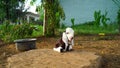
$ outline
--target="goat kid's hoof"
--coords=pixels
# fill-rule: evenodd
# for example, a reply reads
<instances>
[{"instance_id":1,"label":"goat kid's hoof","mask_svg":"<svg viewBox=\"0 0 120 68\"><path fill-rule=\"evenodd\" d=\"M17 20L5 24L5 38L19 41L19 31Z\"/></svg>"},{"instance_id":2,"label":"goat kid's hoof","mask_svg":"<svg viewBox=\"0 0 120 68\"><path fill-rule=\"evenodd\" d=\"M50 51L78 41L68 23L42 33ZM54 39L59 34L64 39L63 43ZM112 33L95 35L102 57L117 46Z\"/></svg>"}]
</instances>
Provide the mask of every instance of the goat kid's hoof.
<instances>
[{"instance_id":1,"label":"goat kid's hoof","mask_svg":"<svg viewBox=\"0 0 120 68\"><path fill-rule=\"evenodd\" d=\"M63 51L62 47L57 47L59 48L53 48L53 50L61 53L62 51L63 53Z\"/></svg>"}]
</instances>

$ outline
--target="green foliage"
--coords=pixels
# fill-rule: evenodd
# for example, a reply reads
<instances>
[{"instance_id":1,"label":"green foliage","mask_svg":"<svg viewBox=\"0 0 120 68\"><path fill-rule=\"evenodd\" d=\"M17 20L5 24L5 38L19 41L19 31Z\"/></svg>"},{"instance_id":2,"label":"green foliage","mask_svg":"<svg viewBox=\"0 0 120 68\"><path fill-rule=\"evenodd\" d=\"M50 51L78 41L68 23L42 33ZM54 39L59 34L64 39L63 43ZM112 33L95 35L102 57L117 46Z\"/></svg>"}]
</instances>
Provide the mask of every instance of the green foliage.
<instances>
[{"instance_id":1,"label":"green foliage","mask_svg":"<svg viewBox=\"0 0 120 68\"><path fill-rule=\"evenodd\" d=\"M7 20L6 19L0 28L0 38L5 41L7 42L11 42L9 41L13 39L11 37L13 32L13 30L12 32L13 27L14 26L10 25L9 21Z\"/></svg>"},{"instance_id":2,"label":"green foliage","mask_svg":"<svg viewBox=\"0 0 120 68\"><path fill-rule=\"evenodd\" d=\"M33 5L35 4L33 3L37 0L31 0L30 4Z\"/></svg>"},{"instance_id":3,"label":"green foliage","mask_svg":"<svg viewBox=\"0 0 120 68\"><path fill-rule=\"evenodd\" d=\"M6 12L5 14L3 9L1 9L0 12L0 19L3 20L6 15Z\"/></svg>"},{"instance_id":4,"label":"green foliage","mask_svg":"<svg viewBox=\"0 0 120 68\"><path fill-rule=\"evenodd\" d=\"M45 14L44 19L45 17L44 22L45 25L43 25L44 29L44 33L47 37L47 35L52 36L54 35L57 28L59 28L60 24L59 21L60 23L60 19L65 20L65 15L64 11L59 2L59 0L41 0L42 5L40 6L39 5L37 11L39 12L42 10L39 10L41 6L43 8L44 8L45 11L44 16ZM31 3L32 4L37 0L32 0Z\"/></svg>"},{"instance_id":5,"label":"green foliage","mask_svg":"<svg viewBox=\"0 0 120 68\"><path fill-rule=\"evenodd\" d=\"M62 30L64 28L66 28L65 24L63 22L61 25Z\"/></svg>"},{"instance_id":6,"label":"green foliage","mask_svg":"<svg viewBox=\"0 0 120 68\"><path fill-rule=\"evenodd\" d=\"M117 17L117 21L119 28L118 27L120 33L120 0L112 0L118 7L119 9L117 13L118 14Z\"/></svg>"},{"instance_id":7,"label":"green foliage","mask_svg":"<svg viewBox=\"0 0 120 68\"><path fill-rule=\"evenodd\" d=\"M102 15L101 23L102 21L103 26L107 27L107 23L106 22L111 19L106 17L107 16L107 12L106 11L104 15Z\"/></svg>"},{"instance_id":8,"label":"green foliage","mask_svg":"<svg viewBox=\"0 0 120 68\"><path fill-rule=\"evenodd\" d=\"M99 9L98 13L97 11L94 12L94 16L95 22L94 21L95 26L99 26L100 24L101 15L101 11Z\"/></svg>"},{"instance_id":9,"label":"green foliage","mask_svg":"<svg viewBox=\"0 0 120 68\"><path fill-rule=\"evenodd\" d=\"M42 6L40 5L38 6L37 6L36 10L40 15L40 21L43 21L44 17L44 10Z\"/></svg>"},{"instance_id":10,"label":"green foliage","mask_svg":"<svg viewBox=\"0 0 120 68\"><path fill-rule=\"evenodd\" d=\"M81 25L86 25L93 26L94 25L94 21L88 21L90 22L86 22Z\"/></svg>"},{"instance_id":11,"label":"green foliage","mask_svg":"<svg viewBox=\"0 0 120 68\"><path fill-rule=\"evenodd\" d=\"M75 19L73 18L71 18L72 27L74 27L74 23Z\"/></svg>"},{"instance_id":12,"label":"green foliage","mask_svg":"<svg viewBox=\"0 0 120 68\"><path fill-rule=\"evenodd\" d=\"M120 33L120 10L119 8L117 15L118 13L117 18L117 22L119 26L119 29L118 27Z\"/></svg>"},{"instance_id":13,"label":"green foliage","mask_svg":"<svg viewBox=\"0 0 120 68\"><path fill-rule=\"evenodd\" d=\"M40 18L40 22L41 20L43 23L44 15L45 14L41 14Z\"/></svg>"},{"instance_id":14,"label":"green foliage","mask_svg":"<svg viewBox=\"0 0 120 68\"><path fill-rule=\"evenodd\" d=\"M37 28L37 30L34 30L32 34L32 37L36 37L44 35L43 34L43 26L39 25L30 25L33 27Z\"/></svg>"},{"instance_id":15,"label":"green foliage","mask_svg":"<svg viewBox=\"0 0 120 68\"><path fill-rule=\"evenodd\" d=\"M13 35L14 39L17 39L24 38L28 37L32 35L33 31L35 28L30 26L30 24L29 23L25 23L23 24L14 26L13 32L14 30Z\"/></svg>"},{"instance_id":16,"label":"green foliage","mask_svg":"<svg viewBox=\"0 0 120 68\"><path fill-rule=\"evenodd\" d=\"M105 14L102 15L100 9L97 13L97 11L94 12L94 16L95 22L94 20L94 25L98 27L98 25L99 27L101 22L105 28L106 26L107 28L107 21L111 19L109 18L107 18L107 12L105 10Z\"/></svg>"},{"instance_id":17,"label":"green foliage","mask_svg":"<svg viewBox=\"0 0 120 68\"><path fill-rule=\"evenodd\" d=\"M118 34L118 31L115 30L118 29L118 24L116 23L107 24L109 25L106 27L101 26L99 27L93 25L94 22L87 22L83 24L79 24L74 26L75 34L76 35L80 35L81 34L85 35L94 34L92 35L97 34L98 36L99 33L112 34ZM58 31L62 32L66 29L64 28L65 29L62 28Z\"/></svg>"},{"instance_id":18,"label":"green foliage","mask_svg":"<svg viewBox=\"0 0 120 68\"><path fill-rule=\"evenodd\" d=\"M45 16L46 19L45 19L47 23L46 26L47 27L46 30L46 35L50 35L48 36L53 35L54 35L56 27L57 28L59 28L60 24L59 25L60 19L64 19L63 20L65 19L65 15L63 9L60 4L59 1L60 0L42 0L42 5L46 11Z\"/></svg>"},{"instance_id":19,"label":"green foliage","mask_svg":"<svg viewBox=\"0 0 120 68\"><path fill-rule=\"evenodd\" d=\"M20 25L12 25L8 22L10 21L6 21L1 25L0 29L1 29L0 33L1 35L0 36L3 41L7 42L11 42L17 39L25 38L30 37L31 37L33 32L35 29L35 27L31 27L29 23L24 23Z\"/></svg>"},{"instance_id":20,"label":"green foliage","mask_svg":"<svg viewBox=\"0 0 120 68\"><path fill-rule=\"evenodd\" d=\"M75 29L76 34L96 34L100 33L111 34L115 34L119 32L117 30L116 32L117 26L117 24L115 23L111 23L113 24L110 24L106 27L101 26L99 27L92 25L85 24L87 25L84 24L83 26L83 24L77 25L74 26L74 31Z\"/></svg>"},{"instance_id":21,"label":"green foliage","mask_svg":"<svg viewBox=\"0 0 120 68\"><path fill-rule=\"evenodd\" d=\"M116 5L120 8L120 0L112 0Z\"/></svg>"},{"instance_id":22,"label":"green foliage","mask_svg":"<svg viewBox=\"0 0 120 68\"><path fill-rule=\"evenodd\" d=\"M19 17L23 16L23 11L25 4L24 6L25 2L24 4L25 0L0 0L0 14L1 12L0 17L1 20L6 20L4 19L10 20L14 22L15 22L15 20Z\"/></svg>"}]
</instances>

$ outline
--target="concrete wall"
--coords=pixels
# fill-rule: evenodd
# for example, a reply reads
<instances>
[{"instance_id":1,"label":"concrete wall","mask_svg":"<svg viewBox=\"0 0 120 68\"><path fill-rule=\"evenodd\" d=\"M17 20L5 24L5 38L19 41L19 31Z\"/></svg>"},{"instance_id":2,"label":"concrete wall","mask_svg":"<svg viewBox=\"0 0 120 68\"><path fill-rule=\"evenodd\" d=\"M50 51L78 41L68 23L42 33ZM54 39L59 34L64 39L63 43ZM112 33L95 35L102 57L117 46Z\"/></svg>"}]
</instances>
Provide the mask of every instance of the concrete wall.
<instances>
[{"instance_id":1,"label":"concrete wall","mask_svg":"<svg viewBox=\"0 0 120 68\"><path fill-rule=\"evenodd\" d=\"M102 14L104 14L106 10L108 13L107 17L111 18L110 19L110 22L112 22L116 21L116 19L118 8L115 3L111 0L60 0L60 2L65 12L66 16L66 20L65 21L61 21L61 22L66 24L67 25L71 25L71 18L75 18L75 24L78 24L83 23L89 21L93 21L94 19L94 11L98 11L101 10L102 12Z\"/></svg>"}]
</instances>

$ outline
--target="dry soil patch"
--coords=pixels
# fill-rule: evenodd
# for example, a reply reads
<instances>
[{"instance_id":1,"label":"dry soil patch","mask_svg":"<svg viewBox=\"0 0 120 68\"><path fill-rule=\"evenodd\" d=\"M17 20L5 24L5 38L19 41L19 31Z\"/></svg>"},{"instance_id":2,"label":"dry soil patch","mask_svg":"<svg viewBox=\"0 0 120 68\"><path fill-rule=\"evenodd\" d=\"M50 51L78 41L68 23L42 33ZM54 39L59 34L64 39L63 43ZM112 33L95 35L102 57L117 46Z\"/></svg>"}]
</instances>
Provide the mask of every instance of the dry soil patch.
<instances>
[{"instance_id":1,"label":"dry soil patch","mask_svg":"<svg viewBox=\"0 0 120 68\"><path fill-rule=\"evenodd\" d=\"M36 49L34 50L33 50L17 54L12 56L8 58L8 68L99 68L99 67L101 63L101 57L97 55L93 52L78 51L74 51L61 53L56 52L51 49Z\"/></svg>"}]
</instances>

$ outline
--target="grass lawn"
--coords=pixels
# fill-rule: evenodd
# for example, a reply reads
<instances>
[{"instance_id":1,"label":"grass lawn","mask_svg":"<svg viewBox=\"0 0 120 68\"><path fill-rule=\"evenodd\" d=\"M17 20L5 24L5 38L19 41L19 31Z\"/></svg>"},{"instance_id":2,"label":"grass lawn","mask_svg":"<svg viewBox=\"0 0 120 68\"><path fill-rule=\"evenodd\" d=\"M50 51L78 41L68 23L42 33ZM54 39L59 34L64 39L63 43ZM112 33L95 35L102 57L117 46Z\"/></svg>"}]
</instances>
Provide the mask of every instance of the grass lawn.
<instances>
[{"instance_id":1,"label":"grass lawn","mask_svg":"<svg viewBox=\"0 0 120 68\"><path fill-rule=\"evenodd\" d=\"M110 34L117 34L118 32L118 26L115 24L111 24L106 27L100 26L99 27L92 25L82 24L78 24L80 25L76 25L72 28L75 30L75 34L79 35L80 34L97 34L101 33ZM65 29L64 27L63 29L59 29L60 32L64 31Z\"/></svg>"},{"instance_id":2,"label":"grass lawn","mask_svg":"<svg viewBox=\"0 0 120 68\"><path fill-rule=\"evenodd\" d=\"M97 35L101 33L102 34L106 34L104 35L109 34L118 34L119 33L118 29L118 25L116 24L111 24L106 27L101 26L97 27L93 25L85 24L78 24L80 25L76 25L72 28L75 30L75 35L82 35L80 34L84 35L88 35L91 34L96 35L97 33ZM35 29L33 31L32 35L31 35L27 37L32 37L30 38L34 37L38 37L43 35L43 26L40 25L30 24L30 27L35 27ZM8 35L10 34L4 36L4 34L3 36L1 30L2 26L1 24L0 27L0 36L4 39L8 39L6 38L10 39L8 38L9 36L11 40L12 37L13 40L17 38L15 38ZM56 31L56 35L59 35L59 37L64 30L65 32L65 28L61 28L57 30ZM14 27L14 25L10 25L11 30L10 28L11 32L12 31L12 27ZM8 31L7 29L8 33L11 33ZM3 31L5 30L3 29L2 29Z\"/></svg>"},{"instance_id":3,"label":"grass lawn","mask_svg":"<svg viewBox=\"0 0 120 68\"><path fill-rule=\"evenodd\" d=\"M119 30L118 32L118 25L116 24L111 24L106 27L100 26L98 27L93 25L85 24L77 24L79 25L74 25L76 26L72 27L75 31L76 36L77 35L82 34L86 34L84 35L89 34L97 34L101 33L110 34L118 34ZM33 31L32 37L36 37L44 35L43 34L43 26L39 25L34 25L32 24L30 25L36 27L36 30ZM65 29L65 28L60 28L57 32L57 33L61 33L66 30ZM1 28L3 26L1 25L0 25Z\"/></svg>"}]
</instances>

